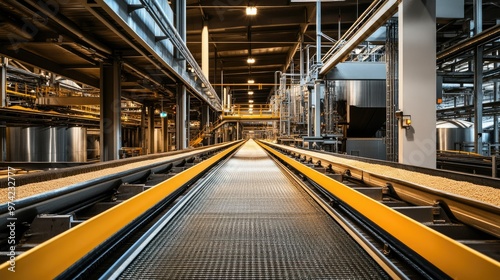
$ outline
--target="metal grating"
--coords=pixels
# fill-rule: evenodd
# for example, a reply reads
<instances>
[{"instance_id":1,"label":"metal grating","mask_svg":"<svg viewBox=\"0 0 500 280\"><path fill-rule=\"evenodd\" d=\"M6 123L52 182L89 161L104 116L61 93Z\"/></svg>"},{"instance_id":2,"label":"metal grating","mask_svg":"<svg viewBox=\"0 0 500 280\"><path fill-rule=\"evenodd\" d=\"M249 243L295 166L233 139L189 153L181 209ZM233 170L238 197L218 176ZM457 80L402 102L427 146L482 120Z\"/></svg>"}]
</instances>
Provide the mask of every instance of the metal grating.
<instances>
[{"instance_id":1,"label":"metal grating","mask_svg":"<svg viewBox=\"0 0 500 280\"><path fill-rule=\"evenodd\" d=\"M179 215L145 248L122 274L120 279L384 279L388 277L376 263L303 191L294 186L256 143L250 140L238 153L220 169L217 175L186 208L185 212Z\"/></svg>"}]
</instances>

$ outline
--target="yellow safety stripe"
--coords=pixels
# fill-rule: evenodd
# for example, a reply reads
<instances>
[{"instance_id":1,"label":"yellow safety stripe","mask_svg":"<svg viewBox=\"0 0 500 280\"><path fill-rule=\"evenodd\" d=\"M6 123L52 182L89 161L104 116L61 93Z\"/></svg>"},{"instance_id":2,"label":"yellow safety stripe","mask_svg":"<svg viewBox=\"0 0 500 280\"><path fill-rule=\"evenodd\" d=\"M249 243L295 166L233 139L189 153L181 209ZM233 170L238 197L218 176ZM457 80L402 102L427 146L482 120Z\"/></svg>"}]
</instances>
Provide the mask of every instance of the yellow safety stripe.
<instances>
[{"instance_id":1,"label":"yellow safety stripe","mask_svg":"<svg viewBox=\"0 0 500 280\"><path fill-rule=\"evenodd\" d=\"M188 182L194 177L242 145L242 142L223 151L206 160L201 162L186 170L122 203L115 206L100 214L49 240L22 254L15 259L15 273L8 269L12 267L9 261L4 263L0 267L0 279L53 279L94 249L153 206Z\"/></svg>"},{"instance_id":2,"label":"yellow safety stripe","mask_svg":"<svg viewBox=\"0 0 500 280\"><path fill-rule=\"evenodd\" d=\"M417 222L377 201L370 198L323 174L277 151L262 143L257 142L264 148L321 186L373 222L445 273L454 279L497 279L500 274L500 263L448 237Z\"/></svg>"}]
</instances>

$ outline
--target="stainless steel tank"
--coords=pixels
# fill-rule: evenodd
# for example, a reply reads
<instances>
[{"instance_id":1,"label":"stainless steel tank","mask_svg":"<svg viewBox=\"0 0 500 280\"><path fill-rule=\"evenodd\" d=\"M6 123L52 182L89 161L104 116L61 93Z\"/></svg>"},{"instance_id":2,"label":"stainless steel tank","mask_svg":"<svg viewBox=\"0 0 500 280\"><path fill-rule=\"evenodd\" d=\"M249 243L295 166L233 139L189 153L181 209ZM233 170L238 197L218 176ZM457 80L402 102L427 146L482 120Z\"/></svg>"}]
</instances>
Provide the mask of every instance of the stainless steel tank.
<instances>
[{"instance_id":1,"label":"stainless steel tank","mask_svg":"<svg viewBox=\"0 0 500 280\"><path fill-rule=\"evenodd\" d=\"M87 159L87 129L82 127L69 127L65 128L66 142L66 149L65 153L67 158L66 157L66 161L71 162L85 162Z\"/></svg>"},{"instance_id":2,"label":"stainless steel tank","mask_svg":"<svg viewBox=\"0 0 500 280\"><path fill-rule=\"evenodd\" d=\"M88 129L87 132L87 159L90 160L95 160L100 158L100 141L99 143L100 136L100 131L96 129Z\"/></svg>"},{"instance_id":3,"label":"stainless steel tank","mask_svg":"<svg viewBox=\"0 0 500 280\"><path fill-rule=\"evenodd\" d=\"M66 150L67 148L65 142L66 134L64 128L60 127L37 127L32 129L34 129L36 142L37 147L36 152L34 156L35 160L32 161L49 162L62 162L66 161Z\"/></svg>"},{"instance_id":4,"label":"stainless steel tank","mask_svg":"<svg viewBox=\"0 0 500 280\"><path fill-rule=\"evenodd\" d=\"M7 161L23 161L28 162L37 161L37 156L39 148L37 144L38 127L7 127L6 131L7 137Z\"/></svg>"},{"instance_id":5,"label":"stainless steel tank","mask_svg":"<svg viewBox=\"0 0 500 280\"><path fill-rule=\"evenodd\" d=\"M471 122L460 120L444 120L442 121L437 121L436 126L436 130L437 150L454 150L473 151L474 149L473 144L471 148L470 143L474 143L474 124Z\"/></svg>"},{"instance_id":6,"label":"stainless steel tank","mask_svg":"<svg viewBox=\"0 0 500 280\"><path fill-rule=\"evenodd\" d=\"M36 162L84 162L87 160L86 149L86 128L76 127L7 127L6 131L7 135L7 161Z\"/></svg>"}]
</instances>

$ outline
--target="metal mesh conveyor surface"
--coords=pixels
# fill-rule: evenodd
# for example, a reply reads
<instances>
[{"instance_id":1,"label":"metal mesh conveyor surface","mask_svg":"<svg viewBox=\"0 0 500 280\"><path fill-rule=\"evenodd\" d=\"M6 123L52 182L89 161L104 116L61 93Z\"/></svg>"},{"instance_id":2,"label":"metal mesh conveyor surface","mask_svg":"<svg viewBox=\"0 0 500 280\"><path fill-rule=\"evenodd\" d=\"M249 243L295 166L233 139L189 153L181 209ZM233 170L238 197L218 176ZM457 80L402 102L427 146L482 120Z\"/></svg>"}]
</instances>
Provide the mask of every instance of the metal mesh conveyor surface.
<instances>
[{"instance_id":1,"label":"metal mesh conveyor surface","mask_svg":"<svg viewBox=\"0 0 500 280\"><path fill-rule=\"evenodd\" d=\"M187 206L185 211L175 217L172 221L134 260L121 275L121 279L384 279L388 277L382 269L302 190L297 187L282 173L278 167L255 142L249 141L222 167L212 179Z\"/></svg>"}]
</instances>

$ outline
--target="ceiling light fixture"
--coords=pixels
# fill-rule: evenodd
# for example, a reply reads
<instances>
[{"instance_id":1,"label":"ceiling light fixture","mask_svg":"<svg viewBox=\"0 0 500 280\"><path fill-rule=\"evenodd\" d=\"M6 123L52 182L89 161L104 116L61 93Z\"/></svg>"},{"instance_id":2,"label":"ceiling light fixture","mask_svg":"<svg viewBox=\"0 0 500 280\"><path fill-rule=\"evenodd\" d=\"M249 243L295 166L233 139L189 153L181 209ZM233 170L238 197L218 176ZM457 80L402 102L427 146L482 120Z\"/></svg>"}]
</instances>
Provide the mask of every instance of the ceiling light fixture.
<instances>
[{"instance_id":1,"label":"ceiling light fixture","mask_svg":"<svg viewBox=\"0 0 500 280\"><path fill-rule=\"evenodd\" d=\"M246 14L249 15L256 15L257 13L257 8L254 6L248 6L250 7L246 7Z\"/></svg>"},{"instance_id":2,"label":"ceiling light fixture","mask_svg":"<svg viewBox=\"0 0 500 280\"><path fill-rule=\"evenodd\" d=\"M256 82L252 79L248 79L248 84L253 84Z\"/></svg>"},{"instance_id":3,"label":"ceiling light fixture","mask_svg":"<svg viewBox=\"0 0 500 280\"><path fill-rule=\"evenodd\" d=\"M247 63L251 64L255 63L255 59L251 57L248 57L247 62Z\"/></svg>"},{"instance_id":4,"label":"ceiling light fixture","mask_svg":"<svg viewBox=\"0 0 500 280\"><path fill-rule=\"evenodd\" d=\"M249 100L249 103L254 103L254 101L253 100Z\"/></svg>"},{"instance_id":5,"label":"ceiling light fixture","mask_svg":"<svg viewBox=\"0 0 500 280\"><path fill-rule=\"evenodd\" d=\"M248 91L248 95L253 95L255 93L252 91Z\"/></svg>"}]
</instances>

